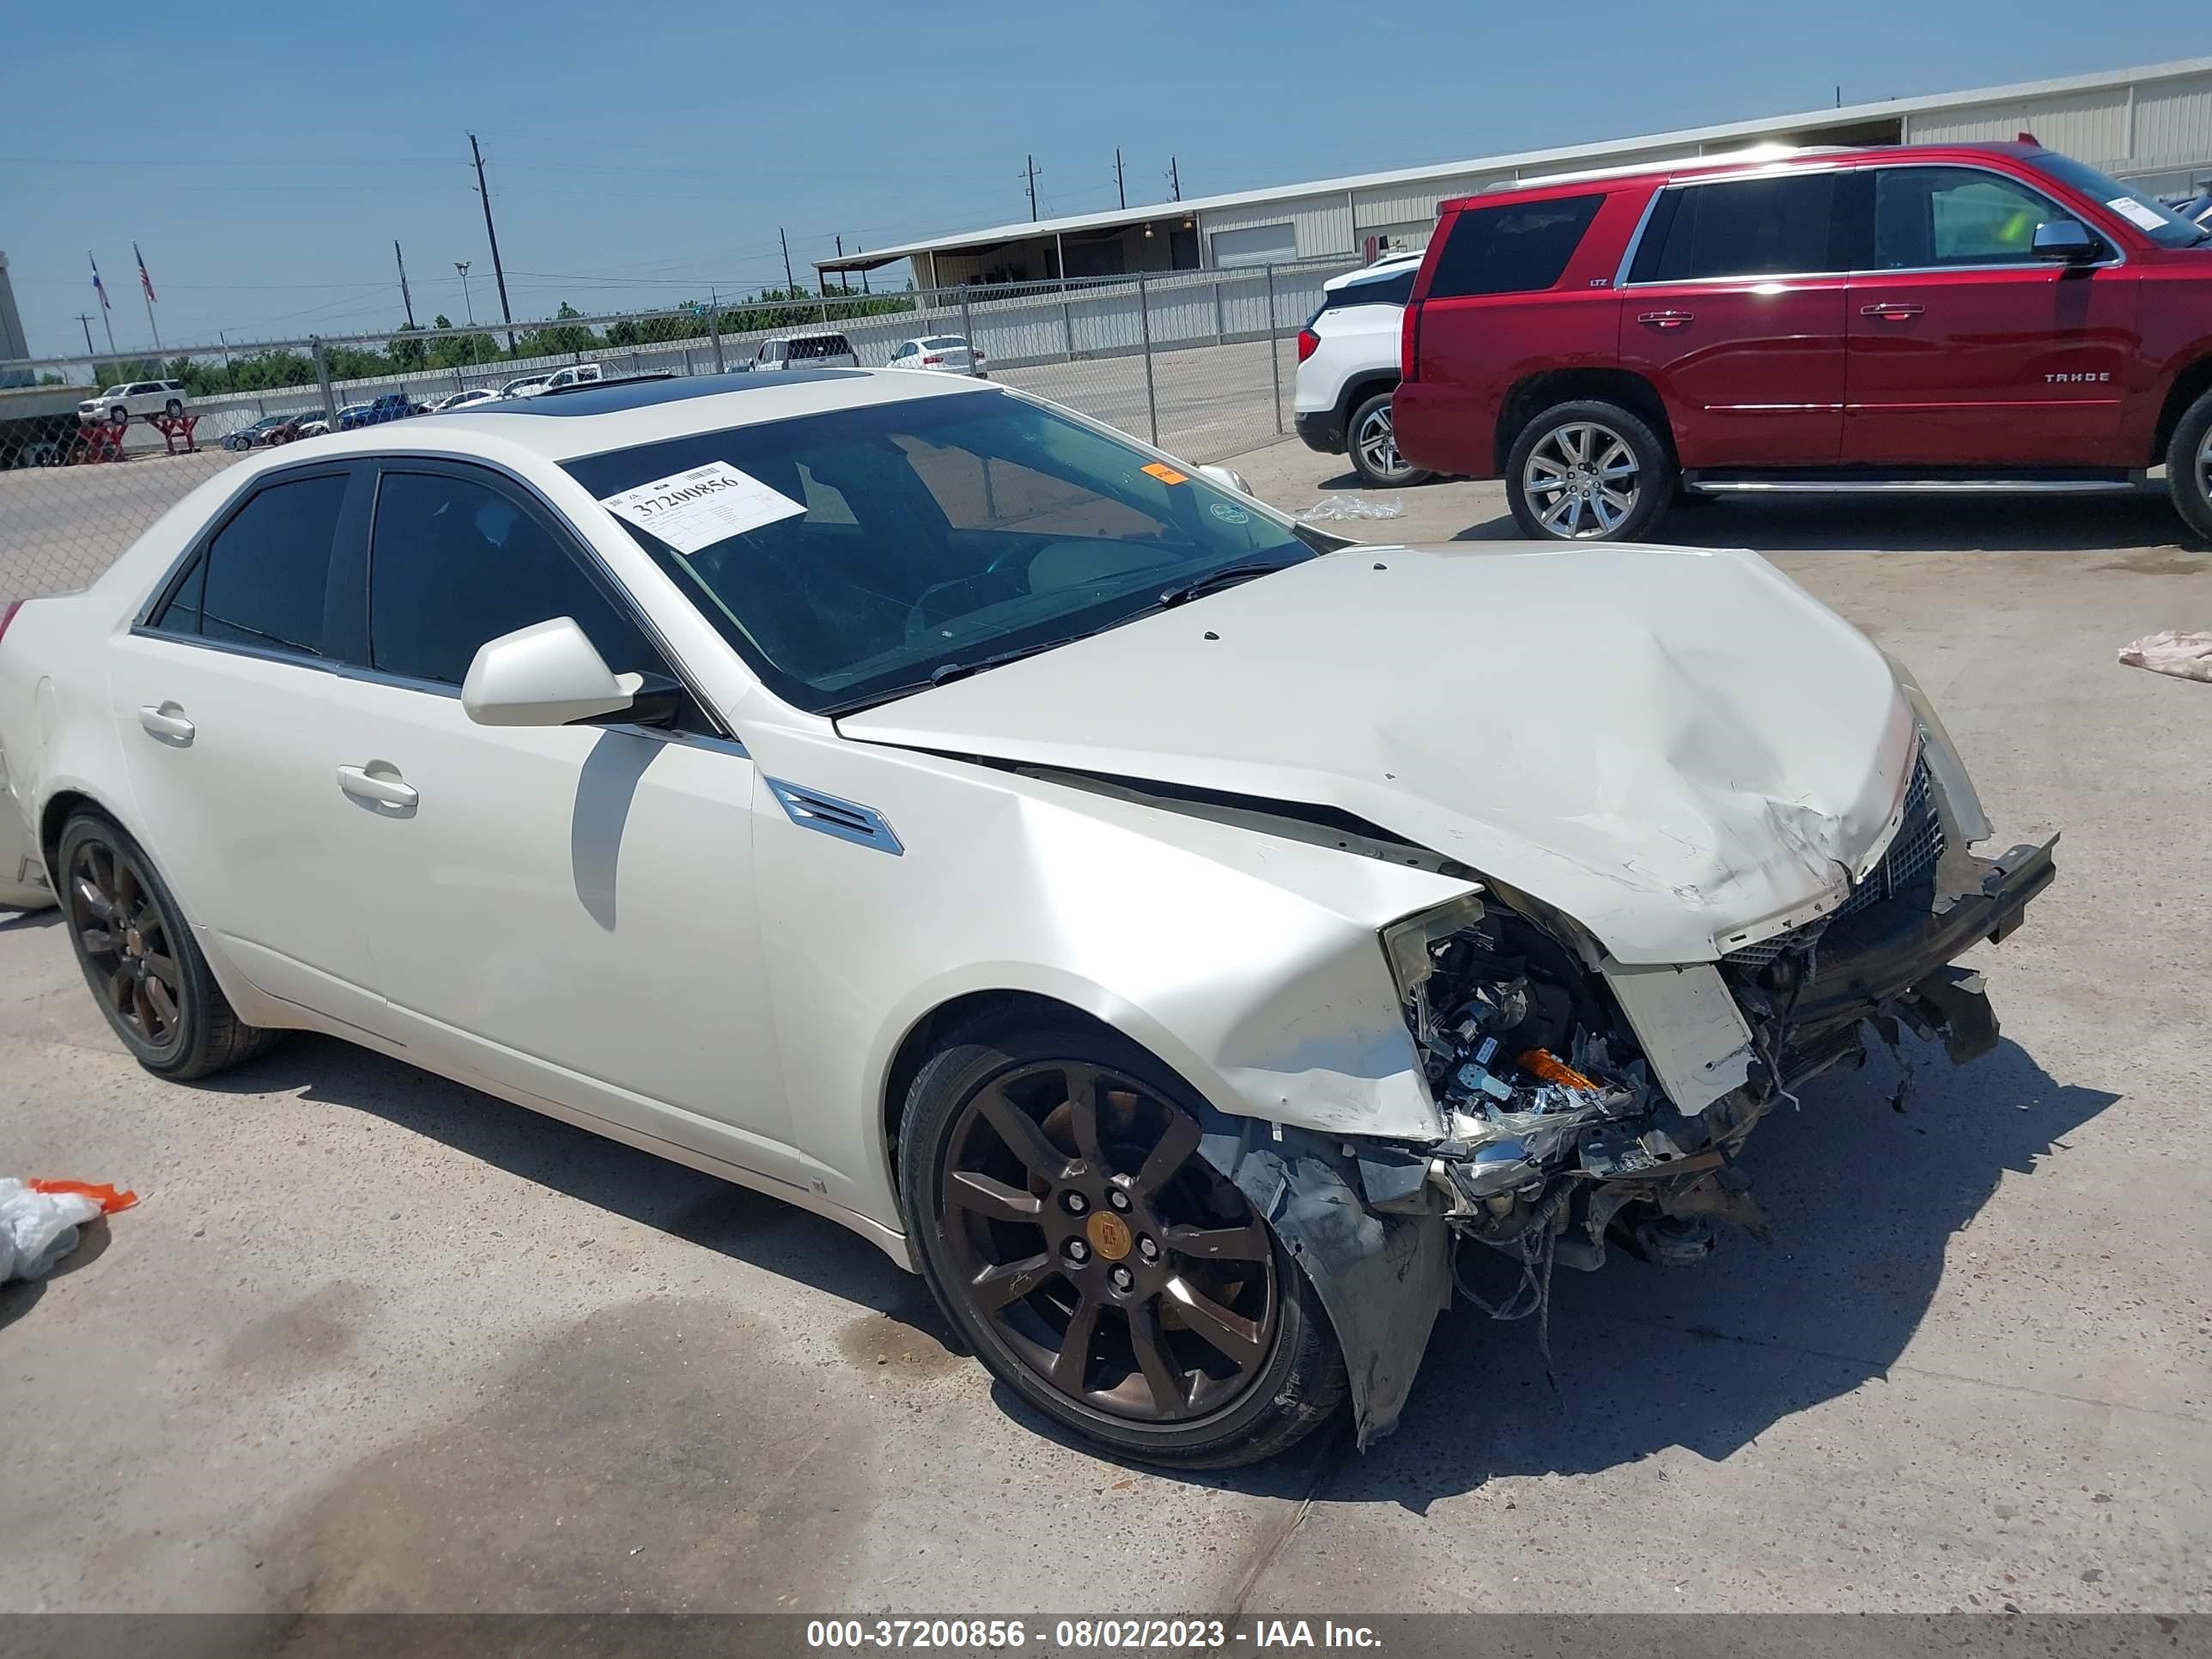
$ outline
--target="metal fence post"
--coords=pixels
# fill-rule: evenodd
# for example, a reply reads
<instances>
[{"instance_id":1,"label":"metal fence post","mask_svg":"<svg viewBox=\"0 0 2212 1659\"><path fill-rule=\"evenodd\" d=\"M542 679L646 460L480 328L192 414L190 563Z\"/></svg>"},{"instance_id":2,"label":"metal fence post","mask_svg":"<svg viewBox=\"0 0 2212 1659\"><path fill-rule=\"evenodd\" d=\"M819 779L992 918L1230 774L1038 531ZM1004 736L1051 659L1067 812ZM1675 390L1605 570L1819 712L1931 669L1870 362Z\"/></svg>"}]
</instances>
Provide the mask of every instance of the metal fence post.
<instances>
[{"instance_id":1,"label":"metal fence post","mask_svg":"<svg viewBox=\"0 0 2212 1659\"><path fill-rule=\"evenodd\" d=\"M1075 355L1072 310L1066 297L1067 290L1066 283L1063 279L1060 288L1065 347L1065 355L1072 362Z\"/></svg>"},{"instance_id":2,"label":"metal fence post","mask_svg":"<svg viewBox=\"0 0 2212 1659\"><path fill-rule=\"evenodd\" d=\"M319 337L311 337L313 362L326 419L332 429L336 428L337 417L325 346Z\"/></svg>"},{"instance_id":3,"label":"metal fence post","mask_svg":"<svg viewBox=\"0 0 2212 1659\"><path fill-rule=\"evenodd\" d=\"M1159 438L1148 304L1148 286L1146 274L1139 272L1137 278L1141 340L1145 374L1150 441L1156 448L1158 445Z\"/></svg>"},{"instance_id":4,"label":"metal fence post","mask_svg":"<svg viewBox=\"0 0 2212 1659\"><path fill-rule=\"evenodd\" d=\"M1216 327L1216 344L1225 343L1225 319L1222 284L1221 279L1218 276L1212 283Z\"/></svg>"},{"instance_id":5,"label":"metal fence post","mask_svg":"<svg viewBox=\"0 0 2212 1659\"><path fill-rule=\"evenodd\" d=\"M709 333L712 344L715 373L720 374L726 371L725 350L719 324L719 307L718 303L708 310ZM687 347L687 374L689 372L689 351Z\"/></svg>"},{"instance_id":6,"label":"metal fence post","mask_svg":"<svg viewBox=\"0 0 2212 1659\"><path fill-rule=\"evenodd\" d=\"M969 374L973 378L977 373L975 353L976 342L973 329L970 303L967 288L963 285L960 291L960 307L962 324L962 336L968 342L969 361Z\"/></svg>"},{"instance_id":7,"label":"metal fence post","mask_svg":"<svg viewBox=\"0 0 2212 1659\"><path fill-rule=\"evenodd\" d=\"M1266 268L1267 321L1266 337L1273 382L1275 426L1279 435L1284 431L1279 353L1278 340L1273 264L1268 264Z\"/></svg>"}]
</instances>

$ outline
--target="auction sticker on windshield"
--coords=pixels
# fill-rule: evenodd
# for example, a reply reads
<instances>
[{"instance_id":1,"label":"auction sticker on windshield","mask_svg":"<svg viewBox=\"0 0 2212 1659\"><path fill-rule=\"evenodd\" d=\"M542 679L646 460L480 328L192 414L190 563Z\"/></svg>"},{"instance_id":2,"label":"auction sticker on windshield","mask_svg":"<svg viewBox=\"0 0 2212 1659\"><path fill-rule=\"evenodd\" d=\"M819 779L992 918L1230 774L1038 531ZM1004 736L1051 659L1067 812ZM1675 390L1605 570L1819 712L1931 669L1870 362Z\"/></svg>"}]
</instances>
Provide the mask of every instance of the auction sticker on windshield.
<instances>
[{"instance_id":1,"label":"auction sticker on windshield","mask_svg":"<svg viewBox=\"0 0 2212 1659\"><path fill-rule=\"evenodd\" d=\"M807 507L725 462L718 460L600 499L602 506L687 555L735 536L807 511Z\"/></svg>"},{"instance_id":2,"label":"auction sticker on windshield","mask_svg":"<svg viewBox=\"0 0 2212 1659\"><path fill-rule=\"evenodd\" d=\"M2148 230L2157 230L2166 228L2171 222L2166 216L2134 198L2124 196L2108 200L2106 205L2140 228Z\"/></svg>"}]
</instances>

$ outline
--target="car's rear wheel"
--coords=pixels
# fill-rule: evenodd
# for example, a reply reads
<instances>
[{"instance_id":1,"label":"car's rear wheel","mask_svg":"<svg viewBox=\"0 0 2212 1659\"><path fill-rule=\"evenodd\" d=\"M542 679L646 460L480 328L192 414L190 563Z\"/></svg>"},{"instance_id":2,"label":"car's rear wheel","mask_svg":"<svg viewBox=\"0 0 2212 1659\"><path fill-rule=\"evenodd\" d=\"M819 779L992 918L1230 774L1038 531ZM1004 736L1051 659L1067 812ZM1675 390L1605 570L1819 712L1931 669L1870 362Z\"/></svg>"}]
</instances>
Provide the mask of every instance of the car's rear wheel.
<instances>
[{"instance_id":1,"label":"car's rear wheel","mask_svg":"<svg viewBox=\"0 0 2212 1659\"><path fill-rule=\"evenodd\" d=\"M1523 532L1534 538L1585 541L1635 539L1645 532L1675 495L1676 470L1665 446L1641 417L1617 404L1591 401L1565 404L1540 412L1523 428L1510 448L1505 477L1509 506Z\"/></svg>"},{"instance_id":2,"label":"car's rear wheel","mask_svg":"<svg viewBox=\"0 0 2212 1659\"><path fill-rule=\"evenodd\" d=\"M1356 406L1347 427L1349 455L1357 473L1370 486L1381 488L1407 488L1425 482L1431 473L1407 462L1395 443L1391 404L1392 394L1386 391L1369 397Z\"/></svg>"},{"instance_id":3,"label":"car's rear wheel","mask_svg":"<svg viewBox=\"0 0 2212 1659\"><path fill-rule=\"evenodd\" d=\"M916 1075L900 1131L902 1200L926 1278L954 1324L996 1377L1032 1407L1094 1443L1136 1460L1183 1468L1228 1468L1256 1462L1287 1449L1333 1415L1346 1395L1346 1370L1316 1294L1264 1219L1200 1153L1199 1115L1187 1088L1140 1049L1103 1032L1073 1025L1051 1030L1001 1028L963 1033L931 1058Z\"/></svg>"},{"instance_id":4,"label":"car's rear wheel","mask_svg":"<svg viewBox=\"0 0 2212 1659\"><path fill-rule=\"evenodd\" d=\"M58 851L61 894L73 947L96 1000L111 1026L145 1069L173 1081L197 1079L233 1066L265 1049L279 1034L241 1022L225 999L173 897L137 842L102 812L80 810L64 824Z\"/></svg>"},{"instance_id":5,"label":"car's rear wheel","mask_svg":"<svg viewBox=\"0 0 2212 1659\"><path fill-rule=\"evenodd\" d=\"M2196 534L2212 540L2212 392L2208 392L2193 404L2178 423L2169 445L2166 459L2169 489L2178 512Z\"/></svg>"}]
</instances>

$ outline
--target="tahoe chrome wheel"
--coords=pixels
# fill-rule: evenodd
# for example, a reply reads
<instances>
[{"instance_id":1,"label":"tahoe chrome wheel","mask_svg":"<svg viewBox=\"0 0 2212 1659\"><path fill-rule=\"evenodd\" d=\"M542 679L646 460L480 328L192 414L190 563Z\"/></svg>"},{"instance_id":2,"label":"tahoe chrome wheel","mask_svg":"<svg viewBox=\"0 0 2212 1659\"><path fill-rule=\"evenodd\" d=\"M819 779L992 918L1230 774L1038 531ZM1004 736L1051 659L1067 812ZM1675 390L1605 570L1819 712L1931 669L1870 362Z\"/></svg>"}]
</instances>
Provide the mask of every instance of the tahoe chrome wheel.
<instances>
[{"instance_id":1,"label":"tahoe chrome wheel","mask_svg":"<svg viewBox=\"0 0 2212 1659\"><path fill-rule=\"evenodd\" d=\"M1238 1192L1199 1154L1200 1127L1188 1112L1136 1084L1088 1062L1050 1060L1024 1065L988 1081L964 1103L945 1140L939 1185L951 1258L947 1290L969 1302L1024 1368L1067 1400L1139 1426L1181 1425L1217 1415L1243 1401L1266 1376L1281 1310L1274 1247L1267 1226Z\"/></svg>"},{"instance_id":2,"label":"tahoe chrome wheel","mask_svg":"<svg viewBox=\"0 0 2212 1659\"><path fill-rule=\"evenodd\" d=\"M1577 421L1564 423L1539 439L1524 464L1521 482L1524 495L1539 525L1546 532L1564 538L1601 538L1613 533L1636 509L1643 481L1633 449L1620 434L1595 422Z\"/></svg>"}]
</instances>

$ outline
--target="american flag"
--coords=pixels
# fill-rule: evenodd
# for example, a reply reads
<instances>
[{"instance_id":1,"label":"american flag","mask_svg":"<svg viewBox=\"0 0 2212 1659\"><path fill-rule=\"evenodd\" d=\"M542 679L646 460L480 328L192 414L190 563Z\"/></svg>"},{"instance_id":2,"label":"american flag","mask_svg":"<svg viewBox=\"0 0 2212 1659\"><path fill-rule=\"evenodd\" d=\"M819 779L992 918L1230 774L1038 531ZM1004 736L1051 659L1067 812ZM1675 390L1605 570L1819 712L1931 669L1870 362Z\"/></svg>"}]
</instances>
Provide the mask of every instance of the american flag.
<instances>
[{"instance_id":1,"label":"american flag","mask_svg":"<svg viewBox=\"0 0 2212 1659\"><path fill-rule=\"evenodd\" d=\"M92 260L92 257L88 252L88 257L92 265L94 285L105 310L112 308L97 269L96 260Z\"/></svg>"},{"instance_id":2,"label":"american flag","mask_svg":"<svg viewBox=\"0 0 2212 1659\"><path fill-rule=\"evenodd\" d=\"M133 246L134 255L137 258L138 273L146 297L149 302L156 301L158 297L155 294L142 254L134 240Z\"/></svg>"}]
</instances>

